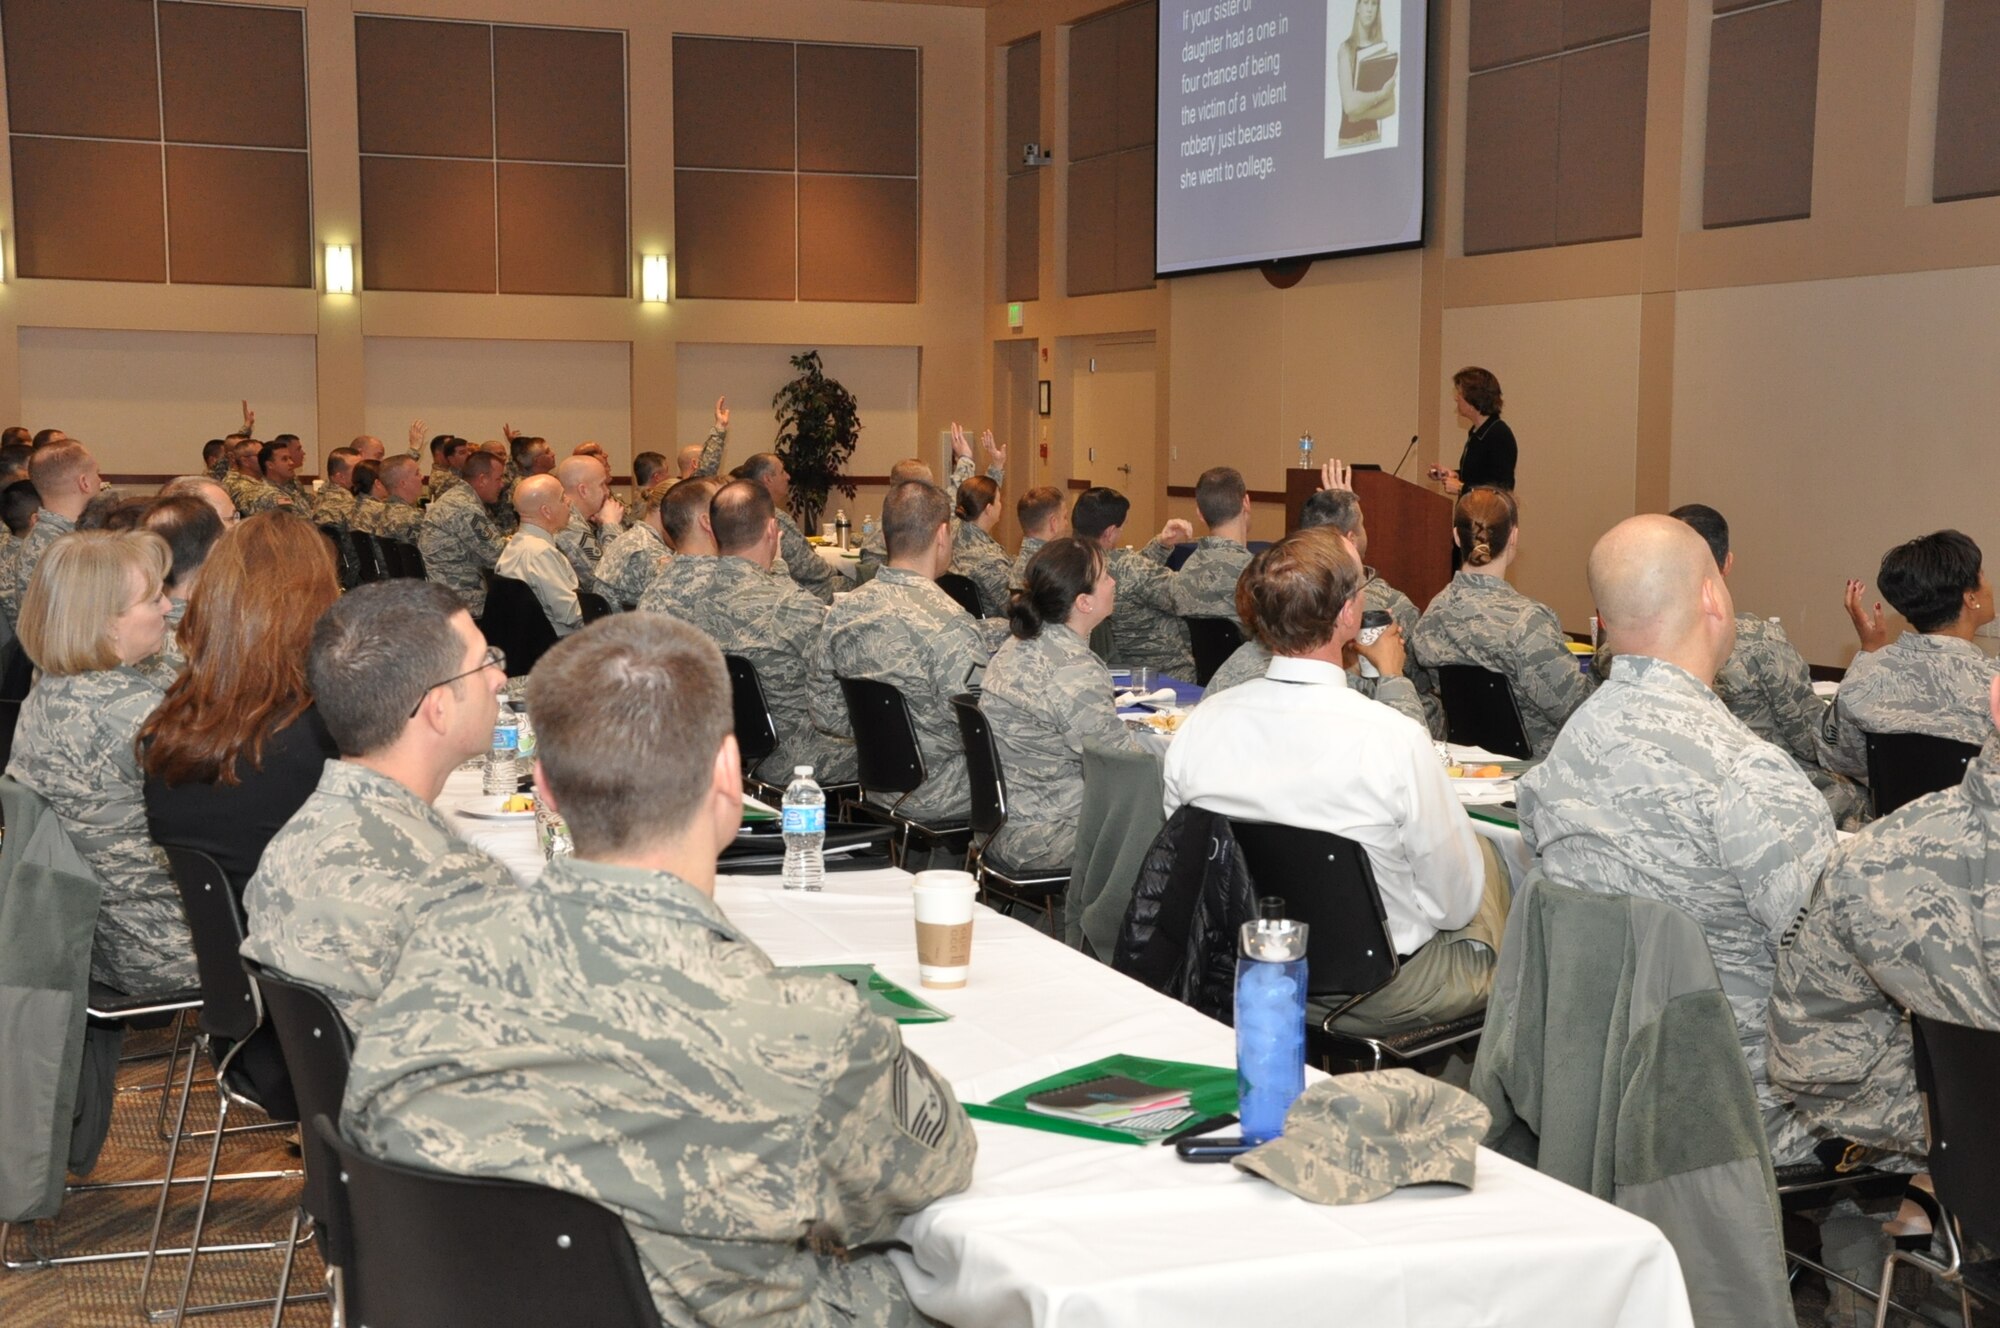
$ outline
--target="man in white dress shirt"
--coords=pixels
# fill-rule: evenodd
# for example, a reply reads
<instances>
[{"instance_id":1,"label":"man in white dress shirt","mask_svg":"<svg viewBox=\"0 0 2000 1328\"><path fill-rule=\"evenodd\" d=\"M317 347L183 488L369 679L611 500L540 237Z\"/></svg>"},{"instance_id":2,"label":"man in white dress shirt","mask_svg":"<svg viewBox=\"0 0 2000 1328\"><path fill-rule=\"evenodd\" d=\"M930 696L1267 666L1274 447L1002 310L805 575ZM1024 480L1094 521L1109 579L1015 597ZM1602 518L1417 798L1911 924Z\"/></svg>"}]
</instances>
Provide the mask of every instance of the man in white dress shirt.
<instances>
[{"instance_id":1,"label":"man in white dress shirt","mask_svg":"<svg viewBox=\"0 0 2000 1328\"><path fill-rule=\"evenodd\" d=\"M1393 982L1340 1017L1336 1029L1378 1035L1467 1016L1484 1008L1510 897L1509 882L1495 854L1473 831L1424 727L1348 687L1341 650L1358 633L1365 573L1347 540L1330 527L1294 532L1254 558L1237 588L1237 614L1274 656L1265 675L1206 701L1191 714L1168 751L1165 772L1165 811L1190 803L1231 817L1327 831L1353 840L1368 853L1402 968ZM1333 1007L1316 996L1314 1018Z\"/></svg>"},{"instance_id":2,"label":"man in white dress shirt","mask_svg":"<svg viewBox=\"0 0 2000 1328\"><path fill-rule=\"evenodd\" d=\"M521 522L502 550L494 573L525 582L533 589L552 627L560 638L580 629L583 623L578 594L579 584L575 568L554 537L568 525L572 506L561 482L551 474L526 476L516 483L512 502Z\"/></svg>"}]
</instances>

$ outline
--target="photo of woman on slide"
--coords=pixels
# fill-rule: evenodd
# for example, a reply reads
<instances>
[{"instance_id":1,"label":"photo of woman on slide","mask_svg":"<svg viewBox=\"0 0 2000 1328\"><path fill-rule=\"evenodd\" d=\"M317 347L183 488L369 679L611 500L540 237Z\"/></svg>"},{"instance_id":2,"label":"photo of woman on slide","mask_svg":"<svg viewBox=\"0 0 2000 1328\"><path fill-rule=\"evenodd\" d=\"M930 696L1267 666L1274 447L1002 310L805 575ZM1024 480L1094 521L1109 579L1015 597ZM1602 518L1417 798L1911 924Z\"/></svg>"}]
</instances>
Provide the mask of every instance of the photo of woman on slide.
<instances>
[{"instance_id":1,"label":"photo of woman on slide","mask_svg":"<svg viewBox=\"0 0 2000 1328\"><path fill-rule=\"evenodd\" d=\"M1329 67L1333 77L1329 89L1325 157L1390 147L1396 145L1397 69L1395 0L1328 0ZM1349 19L1346 39L1333 47L1334 35L1342 31L1341 16ZM1383 8L1391 9L1389 31L1385 31Z\"/></svg>"}]
</instances>

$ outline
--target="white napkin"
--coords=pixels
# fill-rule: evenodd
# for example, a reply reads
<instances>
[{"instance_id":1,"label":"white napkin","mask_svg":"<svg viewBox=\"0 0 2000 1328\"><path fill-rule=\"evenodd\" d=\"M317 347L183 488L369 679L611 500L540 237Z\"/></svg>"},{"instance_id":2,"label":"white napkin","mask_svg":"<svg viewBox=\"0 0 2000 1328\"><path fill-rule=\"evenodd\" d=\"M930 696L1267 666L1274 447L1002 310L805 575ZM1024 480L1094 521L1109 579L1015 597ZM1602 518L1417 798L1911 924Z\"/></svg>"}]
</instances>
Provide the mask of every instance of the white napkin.
<instances>
[{"instance_id":1,"label":"white napkin","mask_svg":"<svg viewBox=\"0 0 2000 1328\"><path fill-rule=\"evenodd\" d=\"M1170 687L1163 687L1143 695L1129 690L1120 693L1114 700L1115 708L1128 708L1136 705L1162 703L1171 705L1177 698L1177 693Z\"/></svg>"}]
</instances>

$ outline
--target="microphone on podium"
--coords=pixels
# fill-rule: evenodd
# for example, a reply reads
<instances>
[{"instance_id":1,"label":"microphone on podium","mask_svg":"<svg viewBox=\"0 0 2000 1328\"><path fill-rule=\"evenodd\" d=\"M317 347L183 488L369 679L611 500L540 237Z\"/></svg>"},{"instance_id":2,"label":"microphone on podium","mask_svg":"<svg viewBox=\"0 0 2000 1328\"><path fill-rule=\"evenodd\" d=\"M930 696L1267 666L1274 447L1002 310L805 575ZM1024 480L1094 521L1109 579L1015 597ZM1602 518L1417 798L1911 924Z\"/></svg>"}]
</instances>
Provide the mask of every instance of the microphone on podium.
<instances>
[{"instance_id":1,"label":"microphone on podium","mask_svg":"<svg viewBox=\"0 0 2000 1328\"><path fill-rule=\"evenodd\" d=\"M1393 478L1399 476L1402 466L1406 463L1418 442L1418 435L1413 435L1405 452L1391 473Z\"/></svg>"}]
</instances>

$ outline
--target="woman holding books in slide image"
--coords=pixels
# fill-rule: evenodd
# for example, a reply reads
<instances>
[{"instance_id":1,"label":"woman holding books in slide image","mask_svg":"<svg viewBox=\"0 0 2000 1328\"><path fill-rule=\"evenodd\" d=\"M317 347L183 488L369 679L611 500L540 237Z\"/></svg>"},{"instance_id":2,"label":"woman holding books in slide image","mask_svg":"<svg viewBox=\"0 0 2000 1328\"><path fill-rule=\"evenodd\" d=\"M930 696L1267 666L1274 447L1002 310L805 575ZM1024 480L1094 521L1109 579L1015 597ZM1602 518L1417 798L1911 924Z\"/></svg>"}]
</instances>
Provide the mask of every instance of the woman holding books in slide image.
<instances>
[{"instance_id":1,"label":"woman holding books in slide image","mask_svg":"<svg viewBox=\"0 0 2000 1328\"><path fill-rule=\"evenodd\" d=\"M1394 146L1395 140L1397 54L1385 36L1382 11L1384 0L1328 0L1329 33L1339 31L1335 14L1344 7L1351 9L1350 33L1335 51L1331 61L1337 82L1340 115L1335 142L1327 147L1326 156L1358 149Z\"/></svg>"}]
</instances>

